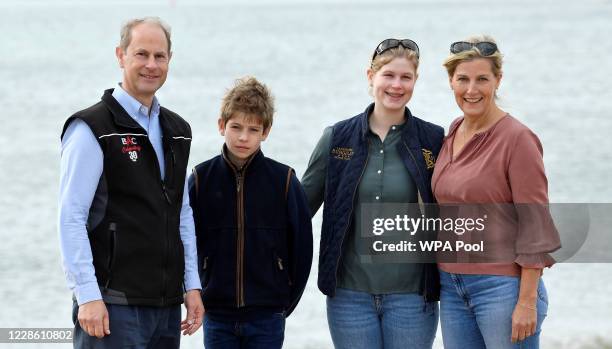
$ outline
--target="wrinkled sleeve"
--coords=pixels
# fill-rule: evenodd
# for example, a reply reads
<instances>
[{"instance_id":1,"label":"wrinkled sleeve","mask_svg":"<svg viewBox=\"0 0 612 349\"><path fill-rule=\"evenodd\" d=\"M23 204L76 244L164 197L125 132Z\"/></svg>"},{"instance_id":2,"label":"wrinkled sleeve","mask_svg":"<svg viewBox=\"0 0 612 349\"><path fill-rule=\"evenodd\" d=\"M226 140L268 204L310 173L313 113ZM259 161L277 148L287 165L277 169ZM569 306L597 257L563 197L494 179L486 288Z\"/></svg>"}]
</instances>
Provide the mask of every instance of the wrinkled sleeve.
<instances>
[{"instance_id":1,"label":"wrinkled sleeve","mask_svg":"<svg viewBox=\"0 0 612 349\"><path fill-rule=\"evenodd\" d=\"M193 215L195 228L196 232L197 237L197 230L201 223L200 222L199 213L197 209L197 198L198 182L197 173L194 167L192 173L188 178L188 192L190 207L191 205Z\"/></svg>"},{"instance_id":2,"label":"wrinkled sleeve","mask_svg":"<svg viewBox=\"0 0 612 349\"><path fill-rule=\"evenodd\" d=\"M561 247L560 238L549 211L548 202L548 184L544 169L542 145L536 135L528 130L524 130L517 136L508 167L508 178L512 193L513 200L519 221L517 240L515 246L517 257L514 262L525 268L542 268L552 266L556 261L548 254L555 251Z\"/></svg>"},{"instance_id":3,"label":"wrinkled sleeve","mask_svg":"<svg viewBox=\"0 0 612 349\"><path fill-rule=\"evenodd\" d=\"M306 196L300 183L294 174L291 174L290 185L287 197L287 207L290 235L290 274L293 281L290 298L290 305L287 311L287 317L295 309L305 289L310 273L313 255L313 238L310 211Z\"/></svg>"},{"instance_id":4,"label":"wrinkled sleeve","mask_svg":"<svg viewBox=\"0 0 612 349\"><path fill-rule=\"evenodd\" d=\"M327 169L328 156L331 142L332 132L332 127L327 127L324 131L322 135L311 155L308 166L302 178L302 185L308 201L308 206L312 216L314 216L322 204L324 200L325 185Z\"/></svg>"},{"instance_id":5,"label":"wrinkled sleeve","mask_svg":"<svg viewBox=\"0 0 612 349\"><path fill-rule=\"evenodd\" d=\"M86 227L90 208L96 192L103 170L103 153L96 138L91 130L84 121L77 119L70 123L61 141L60 180L59 193L58 228L63 267L68 287L73 292L78 304L80 305L96 300L102 299L95 273L93 262L93 257Z\"/></svg>"},{"instance_id":6,"label":"wrinkled sleeve","mask_svg":"<svg viewBox=\"0 0 612 349\"><path fill-rule=\"evenodd\" d=\"M200 281L198 273L197 254L195 228L192 207L191 209L190 202L188 185L188 181L186 179L184 186L184 190L180 218L180 224L179 228L181 240L184 248L184 259L185 263L184 278L184 282L185 292L194 289L201 289Z\"/></svg>"}]
</instances>

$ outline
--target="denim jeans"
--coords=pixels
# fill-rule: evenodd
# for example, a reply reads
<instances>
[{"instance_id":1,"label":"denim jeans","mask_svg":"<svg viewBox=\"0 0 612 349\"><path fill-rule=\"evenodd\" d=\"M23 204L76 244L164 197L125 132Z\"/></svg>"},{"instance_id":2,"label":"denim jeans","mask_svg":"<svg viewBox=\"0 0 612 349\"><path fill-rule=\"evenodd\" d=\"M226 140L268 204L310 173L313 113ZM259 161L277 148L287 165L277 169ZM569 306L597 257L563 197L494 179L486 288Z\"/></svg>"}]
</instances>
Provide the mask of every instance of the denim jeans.
<instances>
[{"instance_id":1,"label":"denim jeans","mask_svg":"<svg viewBox=\"0 0 612 349\"><path fill-rule=\"evenodd\" d=\"M438 320L438 302L425 302L423 296L410 293L375 295L364 292L338 288L335 297L327 297L327 317L331 335L335 349L375 349L412 348L419 349L432 347L436 332Z\"/></svg>"},{"instance_id":2,"label":"denim jeans","mask_svg":"<svg viewBox=\"0 0 612 349\"><path fill-rule=\"evenodd\" d=\"M78 310L77 302L73 302L73 311L72 318L75 326L74 330L73 345L74 349L118 349L122 348L139 349L178 349L180 345L180 325L181 309L180 305L164 307L131 306L127 305L105 304L109 315L110 334L100 339L89 335L81 328L77 320Z\"/></svg>"},{"instance_id":3,"label":"denim jeans","mask_svg":"<svg viewBox=\"0 0 612 349\"><path fill-rule=\"evenodd\" d=\"M512 323L512 314L518 300L520 277L489 275L452 274L440 270L441 292L440 315L443 339L445 349L466 348L488 348L503 349L518 348L535 349L539 348L539 338L542 323L547 314L548 302L547 293L543 282L540 278L537 293L537 325L535 334L522 341L511 343Z\"/></svg>"},{"instance_id":4,"label":"denim jeans","mask_svg":"<svg viewBox=\"0 0 612 349\"><path fill-rule=\"evenodd\" d=\"M281 348L284 340L285 320L285 313L273 313L254 320L237 322L235 321L224 321L213 319L209 316L205 315L204 324L204 347L210 349L272 349Z\"/></svg>"}]
</instances>

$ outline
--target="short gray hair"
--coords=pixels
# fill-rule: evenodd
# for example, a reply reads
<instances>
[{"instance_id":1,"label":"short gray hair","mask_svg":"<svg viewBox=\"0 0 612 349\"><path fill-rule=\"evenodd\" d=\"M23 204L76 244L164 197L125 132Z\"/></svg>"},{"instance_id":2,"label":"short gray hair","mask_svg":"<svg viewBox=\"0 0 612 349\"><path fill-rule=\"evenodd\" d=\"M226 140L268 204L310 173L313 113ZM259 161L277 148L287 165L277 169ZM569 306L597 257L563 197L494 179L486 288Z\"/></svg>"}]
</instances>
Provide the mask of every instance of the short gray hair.
<instances>
[{"instance_id":1,"label":"short gray hair","mask_svg":"<svg viewBox=\"0 0 612 349\"><path fill-rule=\"evenodd\" d=\"M158 17L143 17L129 20L122 26L120 34L120 40L119 47L125 52L131 41L132 36L131 30L136 26L143 23L146 23L158 25L164 32L167 42L168 53L172 52L171 51L171 30L170 26L163 21Z\"/></svg>"}]
</instances>

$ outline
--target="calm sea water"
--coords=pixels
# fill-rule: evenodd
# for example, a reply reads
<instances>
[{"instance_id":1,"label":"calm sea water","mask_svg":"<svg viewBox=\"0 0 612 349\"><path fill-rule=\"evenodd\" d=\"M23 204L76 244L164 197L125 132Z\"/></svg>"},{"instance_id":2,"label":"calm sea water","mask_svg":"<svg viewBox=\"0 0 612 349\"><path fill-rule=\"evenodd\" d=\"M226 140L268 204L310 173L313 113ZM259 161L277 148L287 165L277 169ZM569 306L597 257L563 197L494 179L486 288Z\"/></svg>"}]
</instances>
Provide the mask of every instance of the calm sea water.
<instances>
[{"instance_id":1,"label":"calm sea water","mask_svg":"<svg viewBox=\"0 0 612 349\"><path fill-rule=\"evenodd\" d=\"M133 16L159 15L172 25L174 44L169 79L158 95L162 104L180 113L191 123L194 134L191 161L193 165L219 152L222 140L215 128L221 96L234 79L250 73L268 84L276 96L277 113L271 136L264 144L264 153L294 167L301 176L324 126L358 113L370 102L364 73L375 44L387 37L410 37L420 44L422 57L416 91L409 105L414 114L446 127L458 113L441 63L451 42L475 33L493 34L505 55L504 76L500 90L502 107L534 130L543 142L551 202L612 202L610 177L612 116L611 54L612 2L608 0L562 1L494 1L490 0L373 2L284 2L222 4L180 0L131 2L87 1L0 1L0 74L1 126L0 149L0 327L70 327L71 298L62 274L56 229L59 138L62 123L71 113L96 102L104 90L120 81L120 72L113 54L122 21ZM551 301L542 339L544 348L597 348L600 339L612 341L612 265L603 264L560 264L544 273ZM316 288L316 261L311 279L300 305L287 324L286 348L331 348L325 313L325 299ZM184 348L201 348L202 332L183 341ZM317 247L321 215L314 220ZM442 348L439 334L435 346Z\"/></svg>"}]
</instances>

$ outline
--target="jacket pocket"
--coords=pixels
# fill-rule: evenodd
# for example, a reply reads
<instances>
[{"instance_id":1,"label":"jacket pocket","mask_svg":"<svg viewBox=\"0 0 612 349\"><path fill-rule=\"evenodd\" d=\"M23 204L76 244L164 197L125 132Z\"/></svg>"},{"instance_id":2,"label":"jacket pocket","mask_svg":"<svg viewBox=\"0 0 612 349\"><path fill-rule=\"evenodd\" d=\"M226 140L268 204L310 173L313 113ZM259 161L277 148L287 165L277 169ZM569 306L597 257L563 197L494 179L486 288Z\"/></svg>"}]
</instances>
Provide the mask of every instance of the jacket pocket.
<instances>
[{"instance_id":1,"label":"jacket pocket","mask_svg":"<svg viewBox=\"0 0 612 349\"><path fill-rule=\"evenodd\" d=\"M209 281L211 272L210 264L211 262L210 256L204 256L202 259L200 271L200 276L202 284L203 289L206 287Z\"/></svg>"},{"instance_id":2,"label":"jacket pocket","mask_svg":"<svg viewBox=\"0 0 612 349\"><path fill-rule=\"evenodd\" d=\"M105 284L105 288L109 287L113 274L113 267L115 263L116 259L117 249L117 232L116 223L110 222L108 230L108 257L107 262L108 276Z\"/></svg>"},{"instance_id":3,"label":"jacket pocket","mask_svg":"<svg viewBox=\"0 0 612 349\"><path fill-rule=\"evenodd\" d=\"M274 256L275 268L277 272L278 278L280 285L286 285L291 286L292 284L291 278L285 264L285 260L284 260L275 253Z\"/></svg>"}]
</instances>

